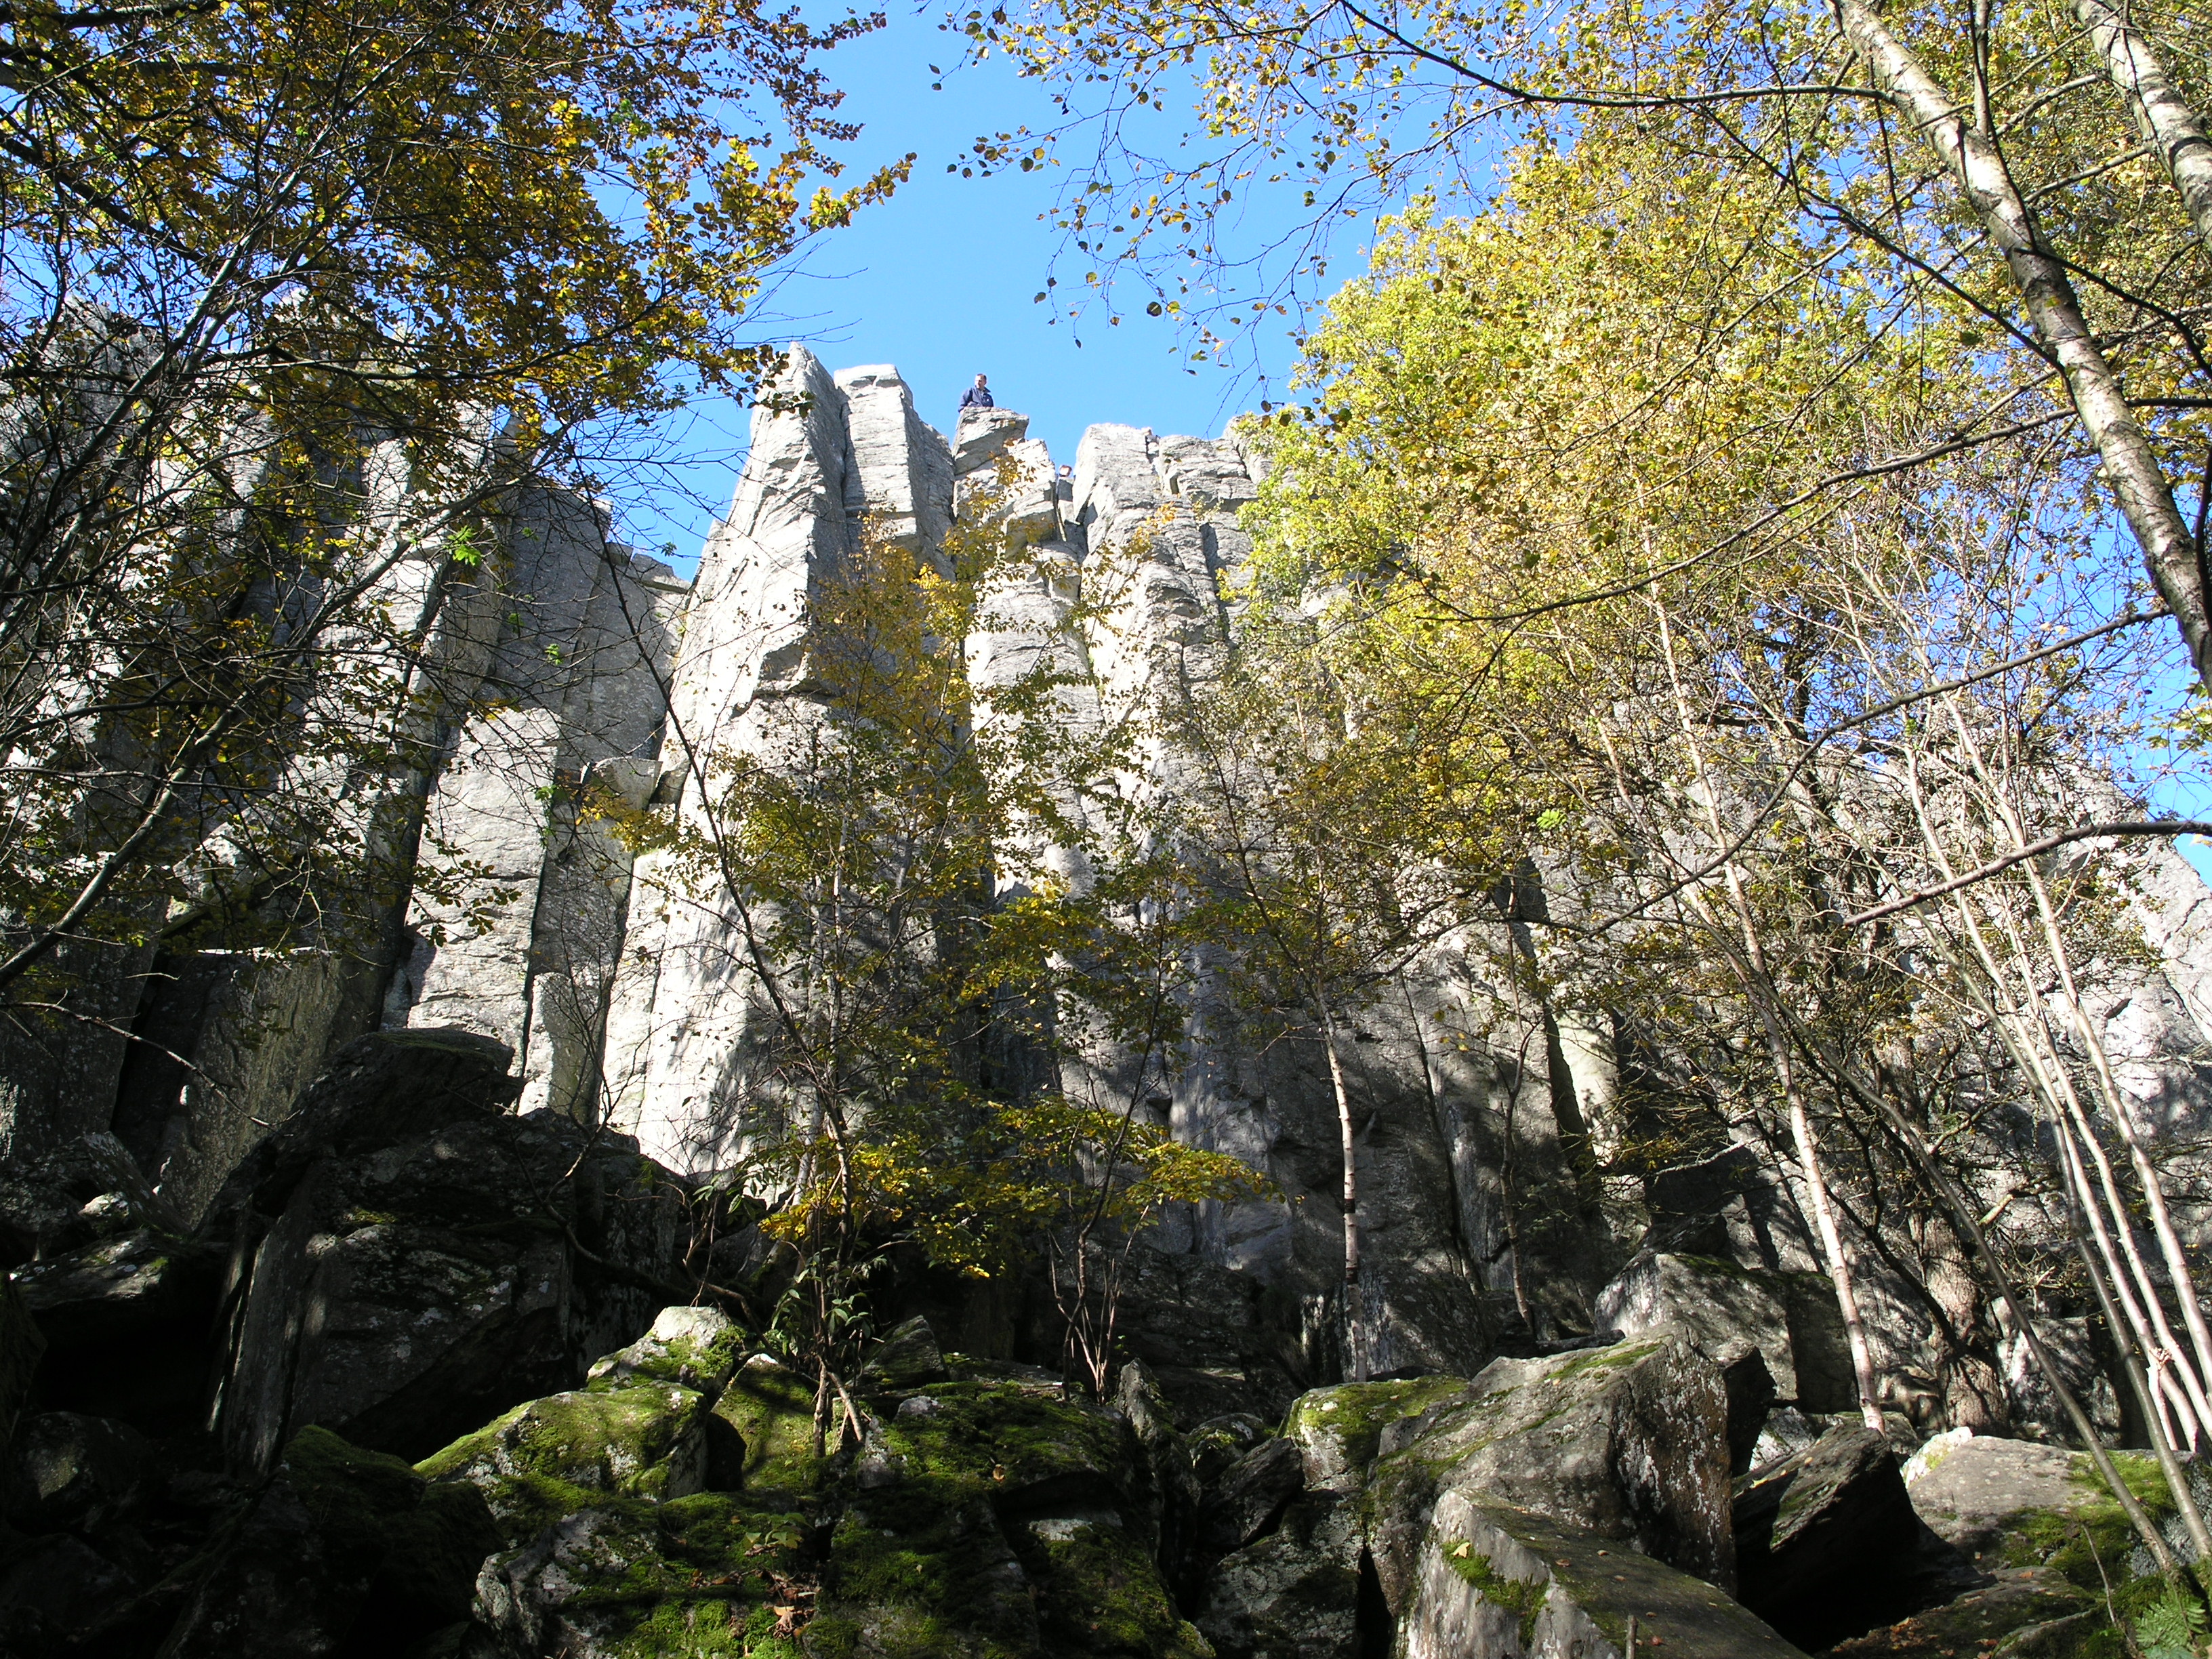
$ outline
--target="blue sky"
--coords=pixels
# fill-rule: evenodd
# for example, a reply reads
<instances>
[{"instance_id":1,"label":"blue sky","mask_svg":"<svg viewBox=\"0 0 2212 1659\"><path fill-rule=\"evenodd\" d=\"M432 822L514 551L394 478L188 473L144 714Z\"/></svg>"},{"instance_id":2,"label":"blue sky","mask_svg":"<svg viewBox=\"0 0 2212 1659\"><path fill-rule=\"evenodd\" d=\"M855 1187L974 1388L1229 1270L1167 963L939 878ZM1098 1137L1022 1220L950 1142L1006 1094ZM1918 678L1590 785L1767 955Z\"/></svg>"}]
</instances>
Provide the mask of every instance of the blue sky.
<instances>
[{"instance_id":1,"label":"blue sky","mask_svg":"<svg viewBox=\"0 0 2212 1659\"><path fill-rule=\"evenodd\" d=\"M1211 435L1261 395L1255 381L1209 363L1191 365L1172 326L1136 313L1120 325L1052 323L1032 296L1042 288L1054 235L1042 220L1061 173L1048 170L966 179L945 172L981 132L1048 122L1052 111L1041 89L995 61L950 76L939 93L930 64L951 68L960 41L939 29L941 10L892 9L887 28L829 55L831 76L848 94L842 113L865 128L848 152L854 175L911 150L919 153L912 180L890 202L857 215L851 228L821 238L755 316L761 333L779 341L802 339L832 368L890 362L903 373L926 420L948 429L974 374L987 373L1000 404L1029 413L1031 435L1046 440L1057 460L1071 462L1085 427L1114 422ZM720 403L700 407L676 444L692 458L666 484L622 500L623 526L636 545L656 550L672 542L678 567L688 574L711 516L726 507L744 443L745 412ZM1296 356L1286 324L1260 343L1262 368L1284 375Z\"/></svg>"}]
</instances>

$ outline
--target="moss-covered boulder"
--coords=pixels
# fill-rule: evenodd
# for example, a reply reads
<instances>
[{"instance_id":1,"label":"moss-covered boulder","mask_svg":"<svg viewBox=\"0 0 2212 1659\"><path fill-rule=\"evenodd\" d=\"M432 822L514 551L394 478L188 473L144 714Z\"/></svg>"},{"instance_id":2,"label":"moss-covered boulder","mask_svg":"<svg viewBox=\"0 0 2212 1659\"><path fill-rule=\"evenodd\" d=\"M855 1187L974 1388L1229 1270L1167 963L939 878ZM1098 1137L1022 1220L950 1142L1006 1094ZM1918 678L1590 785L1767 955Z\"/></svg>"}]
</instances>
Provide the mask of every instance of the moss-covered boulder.
<instances>
[{"instance_id":1,"label":"moss-covered boulder","mask_svg":"<svg viewBox=\"0 0 2212 1659\"><path fill-rule=\"evenodd\" d=\"M1037 1619L1050 1654L1097 1656L1101 1659L1210 1659L1209 1646L1177 1609L1155 1565L1149 1545L1118 1511L1096 1510L1015 1520L1006 1528L1015 1553L1037 1590Z\"/></svg>"},{"instance_id":2,"label":"moss-covered boulder","mask_svg":"<svg viewBox=\"0 0 2212 1659\"><path fill-rule=\"evenodd\" d=\"M1435 1409L1470 1398L1470 1383L1462 1377L1437 1376L1417 1379L1343 1385L1311 1391L1295 1401L1285 1422L1282 1435L1299 1446L1304 1460L1305 1485L1311 1490L1349 1493L1359 1491L1376 1456L1385 1429L1417 1421Z\"/></svg>"},{"instance_id":3,"label":"moss-covered boulder","mask_svg":"<svg viewBox=\"0 0 2212 1659\"><path fill-rule=\"evenodd\" d=\"M662 1502L704 1490L710 1471L708 1409L702 1395L668 1383L638 1383L628 1388L569 1392L526 1402L416 1465L421 1475L436 1482L463 1482L480 1490L510 1541L535 1531L563 1511L592 1506L603 1493Z\"/></svg>"},{"instance_id":4,"label":"moss-covered boulder","mask_svg":"<svg viewBox=\"0 0 2212 1659\"><path fill-rule=\"evenodd\" d=\"M234 1532L216 1542L161 1652L170 1659L259 1659L263 1656L349 1653L404 1653L434 1631L467 1617L481 1565L501 1544L483 1499L472 1486L429 1484L398 1458L358 1449L324 1430L310 1428L289 1443L275 1472Z\"/></svg>"},{"instance_id":5,"label":"moss-covered boulder","mask_svg":"<svg viewBox=\"0 0 2212 1659\"><path fill-rule=\"evenodd\" d=\"M1253 1413L1239 1413L1212 1418L1196 1424L1184 1437L1193 1471L1202 1489L1208 1487L1255 1446L1273 1434L1267 1422Z\"/></svg>"},{"instance_id":6,"label":"moss-covered boulder","mask_svg":"<svg viewBox=\"0 0 2212 1659\"><path fill-rule=\"evenodd\" d=\"M1966 1594L1847 1644L1851 1654L1918 1656L1978 1646L2017 1659L2118 1659L2128 1649L2112 1617L2132 1622L2165 1600L2170 1593L2127 1517L2085 1455L2058 1447L1999 1437L1960 1435L1928 1446L1906 1465L1907 1492L1919 1518L1960 1556L1959 1571L1976 1585ZM2185 1558L2187 1552L2175 1506L2153 1458L2116 1451L2112 1460L2135 1496Z\"/></svg>"},{"instance_id":7,"label":"moss-covered boulder","mask_svg":"<svg viewBox=\"0 0 2212 1659\"><path fill-rule=\"evenodd\" d=\"M1378 1455L1364 1493L1369 1538L1382 1594L1395 1612L1413 1595L1422 1553L1435 1537L1437 1505L1448 1492L1517 1504L1613 1547L1626 1547L1731 1591L1734 1586L1726 1395L1715 1364L1674 1332L1661 1329L1617 1345L1539 1359L1501 1359L1486 1367L1470 1385L1411 1418L1401 1415L1377 1436Z\"/></svg>"},{"instance_id":8,"label":"moss-covered boulder","mask_svg":"<svg viewBox=\"0 0 2212 1659\"><path fill-rule=\"evenodd\" d=\"M486 1562L477 1586L476 1620L505 1659L802 1659L801 1633L813 1608L803 1517L738 1494L705 1492L653 1505L639 1500L605 1499L560 1519L525 1546Z\"/></svg>"},{"instance_id":9,"label":"moss-covered boulder","mask_svg":"<svg viewBox=\"0 0 2212 1659\"><path fill-rule=\"evenodd\" d=\"M1621 1659L1629 1651L1629 1622L1636 1620L1638 1651L1662 1652L1670 1659L1795 1659L1797 1650L1713 1586L1643 1555L1519 1508L1456 1491L1441 1496L1415 1565L1413 1592L1400 1616L1400 1652L1455 1656L1455 1659L1519 1659L1525 1654L1575 1654L1582 1659Z\"/></svg>"},{"instance_id":10,"label":"moss-covered boulder","mask_svg":"<svg viewBox=\"0 0 2212 1659\"><path fill-rule=\"evenodd\" d=\"M927 1319L917 1316L893 1328L869 1357L860 1378L862 1389L872 1394L905 1391L945 1380L949 1374L946 1361L936 1337Z\"/></svg>"},{"instance_id":11,"label":"moss-covered boulder","mask_svg":"<svg viewBox=\"0 0 2212 1659\"><path fill-rule=\"evenodd\" d=\"M609 1392L646 1383L674 1384L716 1400L745 1358L747 1333L717 1309L696 1306L663 1308L644 1338L593 1363L587 1374L586 1389Z\"/></svg>"},{"instance_id":12,"label":"moss-covered boulder","mask_svg":"<svg viewBox=\"0 0 2212 1659\"><path fill-rule=\"evenodd\" d=\"M879 1421L855 1463L830 1547L820 1615L809 1632L809 1650L825 1659L1084 1654L1156 1659L1204 1654L1204 1644L1178 1614L1153 1555L1152 1472L1123 1414L1032 1384L956 1382L933 1385L910 1395Z\"/></svg>"},{"instance_id":13,"label":"moss-covered boulder","mask_svg":"<svg viewBox=\"0 0 2212 1659\"><path fill-rule=\"evenodd\" d=\"M813 1383L769 1356L757 1353L738 1368L712 1407L714 1417L734 1435L740 1448L737 1485L749 1491L775 1491L797 1497L814 1492L822 1476L822 1460L816 1455Z\"/></svg>"},{"instance_id":14,"label":"moss-covered boulder","mask_svg":"<svg viewBox=\"0 0 2212 1659\"><path fill-rule=\"evenodd\" d=\"M2064 1659L2075 1654L2118 1659L2126 1650L2102 1613L2100 1601L2050 1569L1997 1568L1988 1583L1947 1603L1843 1642L1827 1650L1837 1659L1953 1659L1972 1653L1990 1659Z\"/></svg>"}]
</instances>

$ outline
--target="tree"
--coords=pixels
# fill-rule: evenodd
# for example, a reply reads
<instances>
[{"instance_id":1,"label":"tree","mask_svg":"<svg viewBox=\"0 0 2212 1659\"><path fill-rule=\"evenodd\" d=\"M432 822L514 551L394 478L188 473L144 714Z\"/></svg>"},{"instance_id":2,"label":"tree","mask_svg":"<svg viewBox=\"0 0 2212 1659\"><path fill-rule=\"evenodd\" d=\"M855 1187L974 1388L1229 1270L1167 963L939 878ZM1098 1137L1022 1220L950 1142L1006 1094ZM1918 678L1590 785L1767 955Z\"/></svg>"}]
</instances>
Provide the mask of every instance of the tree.
<instances>
[{"instance_id":1,"label":"tree","mask_svg":"<svg viewBox=\"0 0 2212 1659\"><path fill-rule=\"evenodd\" d=\"M1672 367L1685 378L1710 373L1767 331L1778 296L1753 279L1763 247L1793 243L1804 282L1854 297L1875 332L1927 347L1957 400L1955 422L1929 434L1933 450L1857 454L1804 489L1843 489L1870 467L1910 468L2037 423L2071 423L2081 483L2125 524L2203 679L2212 672L2212 637L2202 583L2205 380L2202 309L2212 252L2200 234L2207 185L2202 61L2185 44L2207 21L2197 0L2127 17L2100 6L1935 9L1575 6L1536 14L1423 4L1383 9L1346 0L1316 4L1131 6L1120 0L1036 0L1032 5L961 15L975 54L1000 53L1056 88L1068 121L1058 132L986 135L976 149L985 167L1052 161L1061 142L1097 127L1097 145L1073 167L1056 222L1088 270L1073 315L1097 292L1115 313L1146 294L1146 310L1188 319L1200 356L1218 356L1325 270L1329 228L1426 188L1471 207L1492 199L1489 163L1522 142L1561 150L1593 143L1718 176L1750 210L1729 242L1683 250L1717 288L1711 326ZM1196 123L1178 144L1152 151L1144 117L1194 91ZM1234 219L1256 198L1270 223L1297 191L1304 207L1266 250L1240 240ZM1561 436L1605 443L1601 428Z\"/></svg>"},{"instance_id":2,"label":"tree","mask_svg":"<svg viewBox=\"0 0 2212 1659\"><path fill-rule=\"evenodd\" d=\"M681 808L599 806L635 848L663 850L668 885L722 920L720 1000L743 1030L719 1128L731 1184L768 1202L764 1229L787 1252L774 1334L817 1380L817 1432L827 1442L833 1401L856 1424L848 1388L872 1335L867 1284L902 1249L952 1273L983 1279L1019 1270L1024 1253L1042 1247L1065 1326L1066 1369L1102 1395L1110 1382L1121 1270L1138 1231L1166 1205L1238 1196L1259 1183L1236 1159L1176 1144L1139 1114L1172 1065L1173 971L1188 936L1162 921L1158 867L1114 804L1132 732L1073 716L1061 624L994 614L1009 578L1038 579L994 517L1001 481L969 492L945 545L920 551L868 531L854 554L813 580L787 658L805 654L800 694L777 700L741 738L710 745L678 726L669 739L696 784ZM1023 671L981 684L970 673L969 641L987 628L1036 647ZM1137 1052L1135 1066L1106 1087L1076 1062L1100 1044Z\"/></svg>"},{"instance_id":3,"label":"tree","mask_svg":"<svg viewBox=\"0 0 2212 1659\"><path fill-rule=\"evenodd\" d=\"M2122 553L2081 495L2061 415L1995 441L1927 453L1978 392L1933 372L1928 339L1898 336L1879 304L1812 277L1792 234L1755 240L1725 167L1688 171L1626 131L1519 158L1507 202L1468 222L1409 216L1310 340L1306 368L1318 418L1273 421L1259 592L1321 624L1351 706L1424 712L1407 721L1425 775L1469 773L1501 753L1537 810L1514 833L1549 892L1545 975L1616 1013L1685 1074L1683 1124L1762 1146L1797 1182L1848 1325L1863 1294L1935 1329L1946 1373L1942 1413L2003 1411L1978 1312L1994 1300L2087 1439L2095 1434L2038 1333L2036 1297L2107 1307L2117 1340L2143 1355L2135 1384L2173 1450L2193 1410L2192 1267L2169 1219L2172 1204L2081 993L2080 964L2115 975L2142 951L2106 919L2131 890L2124 856L2094 844L2193 830L2128 807L2124 787L2180 701ZM1862 1412L1913 1405L1900 1358L1854 1332ZM1412 835L1398 864L1455 857L1450 846ZM1855 456L1923 453L1836 485ZM1624 1164L1653 1129L1627 1102ZM1963 1261L1979 1284L1960 1298L1939 1281ZM1499 856L1486 838L1463 854L1479 870ZM1735 309L1741 289L1768 296L1754 315Z\"/></svg>"},{"instance_id":4,"label":"tree","mask_svg":"<svg viewBox=\"0 0 2212 1659\"><path fill-rule=\"evenodd\" d=\"M813 28L741 3L677 15L635 6L188 3L0 13L9 105L0 127L0 762L10 810L0 836L0 983L19 1028L52 1018L107 1033L128 1023L143 954L153 942L258 944L316 928L338 950L374 955L413 861L412 796L482 647L515 489L531 479L585 483L613 424L672 408L692 383L743 386L762 361L738 320L797 243L891 188L898 168L836 193L823 143L847 134L816 59L867 21ZM27 1096L21 1136L42 1133Z\"/></svg>"}]
</instances>

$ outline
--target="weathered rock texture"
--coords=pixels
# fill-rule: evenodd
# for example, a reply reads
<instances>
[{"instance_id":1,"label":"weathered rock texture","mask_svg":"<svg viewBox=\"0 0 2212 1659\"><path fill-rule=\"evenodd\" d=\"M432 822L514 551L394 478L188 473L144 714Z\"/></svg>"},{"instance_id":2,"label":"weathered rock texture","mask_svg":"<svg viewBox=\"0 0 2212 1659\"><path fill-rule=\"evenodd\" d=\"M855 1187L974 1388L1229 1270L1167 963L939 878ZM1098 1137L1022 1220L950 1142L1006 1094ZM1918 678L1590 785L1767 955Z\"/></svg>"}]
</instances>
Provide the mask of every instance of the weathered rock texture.
<instances>
[{"instance_id":1,"label":"weathered rock texture","mask_svg":"<svg viewBox=\"0 0 2212 1659\"><path fill-rule=\"evenodd\" d=\"M1347 1384L1337 1109L1316 1041L1255 1038L1221 960L1194 961L1171 1066L1073 1032L1052 1062L1008 1036L991 1063L1149 1121L1265 1174L1266 1196L1173 1208L1137 1241L1123 1276L1118 1391L1091 1402L1057 1380L1061 1330L1033 1281L944 1284L900 1265L880 1289L883 1339L840 1390L766 1346L777 1249L768 1228L696 1236L697 1176L738 1164L759 1127L793 1109L767 1057L777 1029L738 893L663 833L635 860L614 823L648 810L675 839L711 840L732 762L793 769L836 729L821 600L848 576L1003 554L963 653L979 726L1040 665L1079 735L1200 697L1233 661L1255 462L1237 441L1094 426L1062 471L1018 411L973 411L942 435L888 365L833 372L796 348L753 418L749 459L690 581L613 542L602 506L559 491L520 494L481 569L404 562L384 593L412 648L388 775L324 779L369 861L412 874L317 896L333 918L294 946L96 951L82 964L89 1023L0 1042L0 1443L20 1547L0 1550L0 1638L23 1646L73 1633L119 1652L783 1653L977 1655L1626 1654L1627 1626L1679 1653L1786 1653L1755 1611L1823 1643L1875 1616L1837 1608L1855 1576L1881 1575L1917 1612L1872 1651L1935 1651L2020 1626L2076 1628L2090 1565L2143 1574L2067 1452L1972 1437L1899 1475L1883 1438L1831 1419L1855 1404L1841 1327L1786 1158L1723 1134L1650 1158L1611 1139L1653 1066L1597 1010L1552 1005L1450 940L1341 1013L1357 1143L1370 1382ZM2100 964L2085 981L2146 1133L2198 1133L2207 1115L2195 1061L2212 1030L2212 896L2171 854L2145 849L2131 905L2166 965ZM1954 1310L1871 1261L1861 1284L1888 1406L1917 1425L1949 1410L1931 1353ZM1212 780L1162 745L1130 756L1120 783L1144 802L1201 810ZM1010 848L995 896L1094 877L1082 845ZM2101 1424L2126 1427L2087 1321L2048 1327ZM1518 952L1547 900L1540 872L1500 892ZM2050 1420L2016 1363L1996 1414ZM340 713L336 684L314 687L303 730Z\"/></svg>"}]
</instances>

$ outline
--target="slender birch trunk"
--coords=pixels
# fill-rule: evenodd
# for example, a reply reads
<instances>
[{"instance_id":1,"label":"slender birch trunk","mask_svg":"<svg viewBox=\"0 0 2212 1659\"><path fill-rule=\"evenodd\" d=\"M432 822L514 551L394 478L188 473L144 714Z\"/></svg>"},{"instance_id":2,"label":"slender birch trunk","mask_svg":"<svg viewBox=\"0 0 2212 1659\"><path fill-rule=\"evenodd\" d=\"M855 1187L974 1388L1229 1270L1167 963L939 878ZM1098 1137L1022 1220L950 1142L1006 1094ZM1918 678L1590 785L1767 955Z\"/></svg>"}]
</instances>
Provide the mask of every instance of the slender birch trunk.
<instances>
[{"instance_id":1,"label":"slender birch trunk","mask_svg":"<svg viewBox=\"0 0 2212 1659\"><path fill-rule=\"evenodd\" d=\"M1863 1421L1877 1433L1885 1428L1877 1382L1852 1275L1827 1188L1820 1153L1778 1006L1778 993L1766 963L1761 937L1734 857L1723 864L1723 880L1741 936L1742 958L1736 965L1739 978L1757 1013L1790 1115L1792 1135L1824 1260L1844 1324ZM1680 684L1670 629L1663 607L1654 605L1669 678L1678 730L1690 757L1715 848L1726 848L1730 841L1719 817L1713 781L1694 733ZM1721 931L1695 886L1685 895L1717 934Z\"/></svg>"},{"instance_id":2,"label":"slender birch trunk","mask_svg":"<svg viewBox=\"0 0 2212 1659\"><path fill-rule=\"evenodd\" d=\"M1877 89L1953 173L1985 234L2002 252L2024 301L2035 337L2063 376L2081 424L2100 453L2104 473L2141 548L2152 582L2176 618L2201 680L2212 688L2212 635L2194 541L2148 436L2130 410L2115 371L2096 343L2063 263L2048 252L1991 137L1974 127L1866 0L1837 0L1838 16L1848 41L1868 65Z\"/></svg>"},{"instance_id":3,"label":"slender birch trunk","mask_svg":"<svg viewBox=\"0 0 2212 1659\"><path fill-rule=\"evenodd\" d=\"M1808 1046L1831 1073L1886 1121L1912 1158L1934 1194L1951 1212L1954 1224L1983 1264L2001 1301L2112 1497L2127 1516L2164 1577L2175 1585L2184 1582L2181 1565L2162 1534L2126 1484L2056 1362L2039 1337L2026 1307L1979 1224L1972 1205L1936 1162L1917 1129L1881 1091L1861 1079L1840 1055L1813 1033L1806 1033Z\"/></svg>"},{"instance_id":4,"label":"slender birch trunk","mask_svg":"<svg viewBox=\"0 0 2212 1659\"><path fill-rule=\"evenodd\" d=\"M2074 13L2087 32L2107 76L2122 94L2137 132L2157 153L2202 239L2212 246L2212 143L2203 125L2173 84L2148 40L2105 0L2075 0Z\"/></svg>"},{"instance_id":5,"label":"slender birch trunk","mask_svg":"<svg viewBox=\"0 0 2212 1659\"><path fill-rule=\"evenodd\" d=\"M1355 1123L1338 1046L1337 1031L1332 1008L1325 994L1316 994L1328 1069L1339 1120L1342 1169L1341 1206L1343 1220L1345 1316L1353 1382L1369 1381L1370 1364L1360 1270L1361 1264Z\"/></svg>"}]
</instances>

